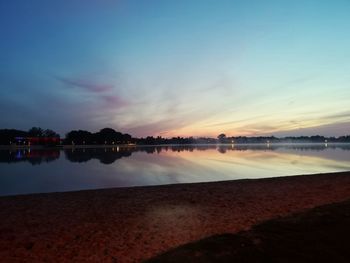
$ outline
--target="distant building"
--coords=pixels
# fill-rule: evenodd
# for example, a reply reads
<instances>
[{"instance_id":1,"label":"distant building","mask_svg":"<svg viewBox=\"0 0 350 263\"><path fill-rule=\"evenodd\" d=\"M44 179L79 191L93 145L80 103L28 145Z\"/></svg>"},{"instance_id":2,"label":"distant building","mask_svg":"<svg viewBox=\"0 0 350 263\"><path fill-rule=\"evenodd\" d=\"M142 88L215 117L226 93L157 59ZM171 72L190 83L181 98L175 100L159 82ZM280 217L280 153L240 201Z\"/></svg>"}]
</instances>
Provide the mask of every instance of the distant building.
<instances>
[{"instance_id":1,"label":"distant building","mask_svg":"<svg viewBox=\"0 0 350 263\"><path fill-rule=\"evenodd\" d=\"M16 141L14 142L18 145L58 145L60 144L60 138L58 137L16 137L15 139Z\"/></svg>"}]
</instances>

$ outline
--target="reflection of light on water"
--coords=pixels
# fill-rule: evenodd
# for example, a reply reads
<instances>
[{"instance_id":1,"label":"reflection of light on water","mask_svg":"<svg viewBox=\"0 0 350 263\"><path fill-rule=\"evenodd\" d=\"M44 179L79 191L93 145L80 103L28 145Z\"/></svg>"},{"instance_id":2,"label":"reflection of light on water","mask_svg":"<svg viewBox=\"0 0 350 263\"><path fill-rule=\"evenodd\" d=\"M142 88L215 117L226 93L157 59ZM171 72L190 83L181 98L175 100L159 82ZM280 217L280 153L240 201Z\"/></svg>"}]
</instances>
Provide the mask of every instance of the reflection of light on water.
<instances>
[{"instance_id":1,"label":"reflection of light on water","mask_svg":"<svg viewBox=\"0 0 350 263\"><path fill-rule=\"evenodd\" d=\"M17 152L16 157L17 159L21 159L22 158L22 154L20 150L18 151Z\"/></svg>"},{"instance_id":2,"label":"reflection of light on water","mask_svg":"<svg viewBox=\"0 0 350 263\"><path fill-rule=\"evenodd\" d=\"M249 145L231 144L218 146L214 145L205 145L201 147L190 146L140 147L127 148L116 145L112 148L82 148L76 148L64 149L66 159L62 158L57 162L47 163L42 160L52 160L51 151L34 149L22 150L14 149L9 151L10 156L5 155L0 166L0 175L7 174L6 180L0 181L0 194L6 192L10 183L14 193L38 192L72 190L143 185L158 185L176 183L186 183L255 178L342 171L350 170L350 145L336 145L322 142L321 144L306 145L292 144L287 147L271 143L269 149L266 143L258 145ZM34 170L31 166L18 166L14 169L6 164L9 158L14 162L29 160L28 164L35 164ZM24 187L19 175L24 173L31 175L34 183ZM50 185L41 183L48 181L47 174L56 174L50 177ZM176 208L174 213L182 213L180 208ZM163 215L168 213L165 208L162 213ZM84 166L78 163L84 161ZM39 173L43 177L36 177ZM51 169L58 166L60 169Z\"/></svg>"},{"instance_id":3,"label":"reflection of light on water","mask_svg":"<svg viewBox=\"0 0 350 263\"><path fill-rule=\"evenodd\" d=\"M229 146L224 154L218 154L218 152L212 149L204 151L182 152L175 156L191 163L191 167L184 167L188 173L192 175L196 174L200 180L200 178L207 180L216 180L271 177L312 173L332 172L350 170L350 161L341 160L334 156L332 160L332 152L325 152L325 156L316 151L299 151L290 149L286 152L282 151L245 150L243 151L229 150L233 148ZM173 151L168 151L161 154L175 157ZM199 174L199 167L201 167L201 174ZM349 153L344 152L343 156Z\"/></svg>"}]
</instances>

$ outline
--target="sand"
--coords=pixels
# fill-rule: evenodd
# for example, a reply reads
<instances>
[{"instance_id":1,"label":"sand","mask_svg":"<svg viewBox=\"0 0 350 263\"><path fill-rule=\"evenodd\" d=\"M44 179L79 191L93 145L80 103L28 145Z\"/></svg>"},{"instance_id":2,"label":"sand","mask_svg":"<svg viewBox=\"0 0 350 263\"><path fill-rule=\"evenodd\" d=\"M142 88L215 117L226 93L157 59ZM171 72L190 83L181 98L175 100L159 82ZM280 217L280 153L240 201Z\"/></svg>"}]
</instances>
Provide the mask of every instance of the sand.
<instances>
[{"instance_id":1,"label":"sand","mask_svg":"<svg viewBox=\"0 0 350 263\"><path fill-rule=\"evenodd\" d=\"M266 262L270 263L291 262L305 263L318 262L346 263L350 262L350 246L349 242L350 230L350 199L349 201L326 205L309 210L305 212L278 219L274 219L267 221L255 226L248 231L240 232L236 234L226 234L216 235L211 237L178 247L154 258L148 261L148 263L168 263L189 262L193 263L226 262Z\"/></svg>"},{"instance_id":2,"label":"sand","mask_svg":"<svg viewBox=\"0 0 350 263\"><path fill-rule=\"evenodd\" d=\"M0 261L5 262L139 262L153 257L177 246L215 235L249 230L254 225L273 218L285 216L319 206L343 201L350 198L350 172L342 173L298 176L251 180L242 180L211 183L185 184L162 186L125 188L59 193L16 196L0 198Z\"/></svg>"}]
</instances>

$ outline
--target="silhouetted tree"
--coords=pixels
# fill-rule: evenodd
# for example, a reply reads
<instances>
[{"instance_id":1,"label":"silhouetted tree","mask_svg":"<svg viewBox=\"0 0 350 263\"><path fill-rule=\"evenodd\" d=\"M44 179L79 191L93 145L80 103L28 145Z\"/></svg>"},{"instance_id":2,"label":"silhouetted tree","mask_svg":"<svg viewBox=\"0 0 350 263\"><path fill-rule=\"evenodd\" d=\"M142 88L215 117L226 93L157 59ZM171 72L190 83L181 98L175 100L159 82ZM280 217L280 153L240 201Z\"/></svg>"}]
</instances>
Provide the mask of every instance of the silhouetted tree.
<instances>
[{"instance_id":1,"label":"silhouetted tree","mask_svg":"<svg viewBox=\"0 0 350 263\"><path fill-rule=\"evenodd\" d=\"M78 145L87 144L109 144L107 145L116 144L126 144L131 142L134 141L131 135L122 133L110 128L105 128L98 131L100 132L92 133L87 131L81 130L76 131L76 130L71 131L66 134L65 143L66 144L74 144Z\"/></svg>"},{"instance_id":2,"label":"silhouetted tree","mask_svg":"<svg viewBox=\"0 0 350 263\"><path fill-rule=\"evenodd\" d=\"M50 129L47 129L43 131L42 136L45 137L54 138L54 137L58 138L60 137L59 134L58 134L54 131Z\"/></svg>"},{"instance_id":3,"label":"silhouetted tree","mask_svg":"<svg viewBox=\"0 0 350 263\"><path fill-rule=\"evenodd\" d=\"M68 144L92 144L93 142L93 137L92 133L89 132L84 130L74 130L72 131L71 131L66 134L65 143Z\"/></svg>"},{"instance_id":4,"label":"silhouetted tree","mask_svg":"<svg viewBox=\"0 0 350 263\"><path fill-rule=\"evenodd\" d=\"M122 137L122 141L125 143L132 142L132 136L129 134L123 134Z\"/></svg>"},{"instance_id":5,"label":"silhouetted tree","mask_svg":"<svg viewBox=\"0 0 350 263\"><path fill-rule=\"evenodd\" d=\"M220 143L225 143L226 141L226 135L222 133L223 134L218 135L218 137L217 137Z\"/></svg>"},{"instance_id":6,"label":"silhouetted tree","mask_svg":"<svg viewBox=\"0 0 350 263\"><path fill-rule=\"evenodd\" d=\"M8 145L12 143L12 144L15 143L16 139L16 137L25 137L27 136L27 132L19 130L13 129L1 129L0 132L0 144L4 145Z\"/></svg>"},{"instance_id":7,"label":"silhouetted tree","mask_svg":"<svg viewBox=\"0 0 350 263\"><path fill-rule=\"evenodd\" d=\"M97 133L94 135L96 139L96 141L100 144L112 144L121 143L123 139L123 137L122 133L118 132L111 128L106 128L102 129Z\"/></svg>"},{"instance_id":8,"label":"silhouetted tree","mask_svg":"<svg viewBox=\"0 0 350 263\"><path fill-rule=\"evenodd\" d=\"M38 127L32 127L28 132L28 136L31 137L43 137L44 135L44 130L42 128Z\"/></svg>"}]
</instances>

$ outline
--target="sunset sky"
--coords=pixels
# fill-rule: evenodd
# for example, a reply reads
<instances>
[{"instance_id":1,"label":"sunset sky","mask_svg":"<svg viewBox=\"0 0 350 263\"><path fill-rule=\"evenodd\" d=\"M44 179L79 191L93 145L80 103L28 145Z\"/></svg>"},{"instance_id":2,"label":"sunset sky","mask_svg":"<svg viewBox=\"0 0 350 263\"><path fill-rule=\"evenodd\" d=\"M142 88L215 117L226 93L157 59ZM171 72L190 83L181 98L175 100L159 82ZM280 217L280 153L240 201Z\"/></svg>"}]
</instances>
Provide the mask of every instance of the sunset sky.
<instances>
[{"instance_id":1,"label":"sunset sky","mask_svg":"<svg viewBox=\"0 0 350 263\"><path fill-rule=\"evenodd\" d=\"M215 136L222 132L228 135L308 135L315 134L340 136L350 132L350 0L241 1L227 0L146 0L142 1L126 0L1 0L0 8L0 128L28 129L33 126L54 129L63 135L71 129L84 129L96 131L104 127L110 127L136 136L159 135L166 137L175 136Z\"/></svg>"}]
</instances>

